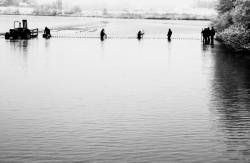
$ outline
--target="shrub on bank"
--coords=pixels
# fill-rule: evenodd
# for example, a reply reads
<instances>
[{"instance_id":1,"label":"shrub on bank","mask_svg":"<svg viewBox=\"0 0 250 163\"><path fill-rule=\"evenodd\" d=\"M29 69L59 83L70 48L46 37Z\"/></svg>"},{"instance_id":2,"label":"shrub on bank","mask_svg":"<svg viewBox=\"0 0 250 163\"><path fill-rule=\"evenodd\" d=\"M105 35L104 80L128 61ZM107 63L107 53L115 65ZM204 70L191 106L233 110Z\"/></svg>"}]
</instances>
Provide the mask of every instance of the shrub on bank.
<instances>
[{"instance_id":1,"label":"shrub on bank","mask_svg":"<svg viewBox=\"0 0 250 163\"><path fill-rule=\"evenodd\" d=\"M233 24L233 20L232 16L230 12L226 12L220 15L218 15L218 16L214 21L213 19L212 25L216 27L217 32L220 32L229 27Z\"/></svg>"},{"instance_id":2,"label":"shrub on bank","mask_svg":"<svg viewBox=\"0 0 250 163\"><path fill-rule=\"evenodd\" d=\"M217 39L224 42L224 43L232 48L237 51L241 51L250 50L250 30L248 30L242 25L231 25L231 26L222 31L217 34Z\"/></svg>"},{"instance_id":3,"label":"shrub on bank","mask_svg":"<svg viewBox=\"0 0 250 163\"><path fill-rule=\"evenodd\" d=\"M250 1L248 0L219 0L218 3L219 1L217 8L218 12L218 16L216 20L212 23L216 28L218 33L217 35L217 39L222 41L227 45L228 45L232 48L237 51L241 51L250 50Z\"/></svg>"}]
</instances>

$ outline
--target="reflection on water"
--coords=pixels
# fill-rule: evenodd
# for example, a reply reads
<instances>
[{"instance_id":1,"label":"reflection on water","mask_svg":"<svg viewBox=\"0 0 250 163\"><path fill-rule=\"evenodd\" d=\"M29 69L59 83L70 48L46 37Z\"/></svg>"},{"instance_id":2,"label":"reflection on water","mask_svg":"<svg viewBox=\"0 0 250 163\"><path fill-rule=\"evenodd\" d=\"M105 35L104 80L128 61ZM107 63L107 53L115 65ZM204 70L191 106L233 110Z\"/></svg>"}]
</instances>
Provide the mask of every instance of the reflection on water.
<instances>
[{"instance_id":1,"label":"reflection on water","mask_svg":"<svg viewBox=\"0 0 250 163\"><path fill-rule=\"evenodd\" d=\"M229 52L224 50L225 49L220 47L213 50L214 55L213 55L215 63L214 73L214 77L212 81L212 99L211 104L212 108L216 115L218 119L217 126L224 133L222 140L227 146L227 152L229 157L236 161L237 160L249 162L250 160L250 94L250 60L240 57Z\"/></svg>"},{"instance_id":2,"label":"reflection on water","mask_svg":"<svg viewBox=\"0 0 250 163\"><path fill-rule=\"evenodd\" d=\"M49 40L37 39L26 41L6 41L0 38L0 48L4 52L0 54L0 151L0 162L51 162L55 161L82 162L240 162L249 162L250 158L250 72L249 60L232 54L219 44L203 46L199 40L156 40L146 39L139 41L135 39L109 39L103 42L98 39L53 39Z\"/></svg>"},{"instance_id":3,"label":"reflection on water","mask_svg":"<svg viewBox=\"0 0 250 163\"><path fill-rule=\"evenodd\" d=\"M5 42L9 42L11 51L12 54L16 55L20 55L21 58L22 56L23 62L23 68L27 67L27 63L29 51L29 40L10 40L12 41L7 41Z\"/></svg>"},{"instance_id":4,"label":"reflection on water","mask_svg":"<svg viewBox=\"0 0 250 163\"><path fill-rule=\"evenodd\" d=\"M9 41L8 41L10 45L11 51L12 49L14 53L18 53L22 54L26 56L29 49L29 40L11 40Z\"/></svg>"},{"instance_id":5,"label":"reflection on water","mask_svg":"<svg viewBox=\"0 0 250 163\"><path fill-rule=\"evenodd\" d=\"M45 48L48 50L50 46L50 41L51 40L47 39L45 41Z\"/></svg>"}]
</instances>

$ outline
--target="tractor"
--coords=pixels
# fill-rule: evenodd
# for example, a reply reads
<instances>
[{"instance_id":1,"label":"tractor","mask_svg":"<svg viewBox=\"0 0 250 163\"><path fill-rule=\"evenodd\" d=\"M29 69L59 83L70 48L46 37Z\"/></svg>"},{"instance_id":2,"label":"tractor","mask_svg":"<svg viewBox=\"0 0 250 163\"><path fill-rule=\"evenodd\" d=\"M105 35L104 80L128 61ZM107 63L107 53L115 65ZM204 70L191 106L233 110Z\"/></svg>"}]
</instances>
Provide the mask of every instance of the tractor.
<instances>
[{"instance_id":1,"label":"tractor","mask_svg":"<svg viewBox=\"0 0 250 163\"><path fill-rule=\"evenodd\" d=\"M38 29L28 29L28 27L27 20L22 20L22 23L18 21L14 21L14 28L9 30L9 32L5 33L5 39L9 39L13 40L20 39L29 39L38 37ZM21 25L23 22L23 26Z\"/></svg>"}]
</instances>

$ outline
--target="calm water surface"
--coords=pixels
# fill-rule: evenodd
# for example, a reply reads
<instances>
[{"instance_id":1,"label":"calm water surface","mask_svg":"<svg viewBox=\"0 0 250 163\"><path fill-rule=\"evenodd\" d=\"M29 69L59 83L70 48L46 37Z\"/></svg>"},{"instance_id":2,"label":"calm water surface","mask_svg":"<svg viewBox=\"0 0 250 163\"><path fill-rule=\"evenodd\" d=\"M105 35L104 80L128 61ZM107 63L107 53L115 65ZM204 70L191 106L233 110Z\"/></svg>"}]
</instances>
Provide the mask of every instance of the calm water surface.
<instances>
[{"instance_id":1,"label":"calm water surface","mask_svg":"<svg viewBox=\"0 0 250 163\"><path fill-rule=\"evenodd\" d=\"M163 39L145 39L141 41L134 39L109 39L104 42L97 39L54 38L50 40L45 40L41 38L27 41L7 41L1 38L0 42L0 162L126 162L250 162L250 61L232 54L221 45L217 43L213 46L203 46L198 36L204 22L174 22L142 20L106 20L105 26L108 32L122 36L132 34L140 25L151 36L158 36L165 32L159 32L172 26L178 37L189 38L193 32L194 39L173 39L171 43ZM104 26L100 24L97 29ZM58 35L58 30L53 32Z\"/></svg>"}]
</instances>

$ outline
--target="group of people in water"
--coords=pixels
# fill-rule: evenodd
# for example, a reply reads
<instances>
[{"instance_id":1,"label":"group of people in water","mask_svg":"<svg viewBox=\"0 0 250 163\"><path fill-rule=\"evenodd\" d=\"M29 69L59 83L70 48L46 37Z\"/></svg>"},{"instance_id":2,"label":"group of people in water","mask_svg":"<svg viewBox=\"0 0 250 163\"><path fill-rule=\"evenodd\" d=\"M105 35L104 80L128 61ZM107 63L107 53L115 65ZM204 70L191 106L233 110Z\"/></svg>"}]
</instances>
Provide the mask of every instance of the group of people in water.
<instances>
[{"instance_id":1,"label":"group of people in water","mask_svg":"<svg viewBox=\"0 0 250 163\"><path fill-rule=\"evenodd\" d=\"M209 26L208 28L201 29L203 30L201 31L203 44L214 44L214 39L216 32L213 26L210 30ZM48 39L49 38L51 37L50 29L47 27L45 27L43 37ZM105 29L102 29L100 33L100 37L101 41L105 41L103 40L107 39L107 34L105 33ZM144 31L139 30L137 34L137 39L139 40L143 39L143 37L145 33ZM169 29L167 35L168 41L171 41L171 38L173 33L171 29Z\"/></svg>"},{"instance_id":2,"label":"group of people in water","mask_svg":"<svg viewBox=\"0 0 250 163\"><path fill-rule=\"evenodd\" d=\"M214 40L216 32L213 26L211 29L209 27L207 28L202 29L201 35L202 33L202 38L203 44L210 44L211 42L212 46L214 44Z\"/></svg>"},{"instance_id":3,"label":"group of people in water","mask_svg":"<svg viewBox=\"0 0 250 163\"><path fill-rule=\"evenodd\" d=\"M102 29L100 33L100 38L103 42L106 38L107 40L107 34L106 34L104 29ZM139 30L137 34L137 39L139 40L143 39L143 37L145 33L144 31ZM169 29L167 36L169 41L171 41L171 38L173 33L171 29Z\"/></svg>"}]
</instances>

